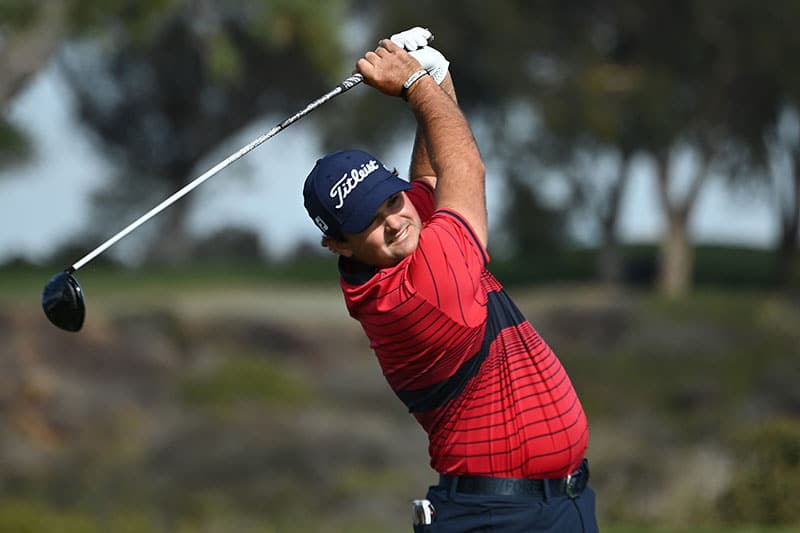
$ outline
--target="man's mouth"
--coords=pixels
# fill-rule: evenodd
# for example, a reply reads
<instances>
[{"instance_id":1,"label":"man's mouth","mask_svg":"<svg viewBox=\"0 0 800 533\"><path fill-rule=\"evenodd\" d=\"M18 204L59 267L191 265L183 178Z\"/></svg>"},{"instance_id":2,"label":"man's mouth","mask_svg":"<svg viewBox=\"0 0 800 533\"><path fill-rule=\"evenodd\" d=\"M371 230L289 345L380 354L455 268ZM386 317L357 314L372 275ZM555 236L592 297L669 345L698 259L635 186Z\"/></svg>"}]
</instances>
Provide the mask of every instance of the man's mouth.
<instances>
[{"instance_id":1,"label":"man's mouth","mask_svg":"<svg viewBox=\"0 0 800 533\"><path fill-rule=\"evenodd\" d=\"M409 232L409 225L406 225L404 228L397 233L392 241L392 244L396 244L404 240L408 236Z\"/></svg>"}]
</instances>

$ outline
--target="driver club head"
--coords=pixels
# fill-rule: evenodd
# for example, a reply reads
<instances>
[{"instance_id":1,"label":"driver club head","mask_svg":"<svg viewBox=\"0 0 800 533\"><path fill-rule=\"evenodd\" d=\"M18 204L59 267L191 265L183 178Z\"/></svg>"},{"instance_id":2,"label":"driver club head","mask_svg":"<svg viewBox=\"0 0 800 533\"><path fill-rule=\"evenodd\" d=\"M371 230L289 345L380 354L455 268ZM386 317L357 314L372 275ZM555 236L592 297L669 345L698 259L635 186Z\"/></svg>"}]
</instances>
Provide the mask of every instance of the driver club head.
<instances>
[{"instance_id":1,"label":"driver club head","mask_svg":"<svg viewBox=\"0 0 800 533\"><path fill-rule=\"evenodd\" d=\"M76 279L72 275L72 271L68 269L53 276L45 285L42 296L42 305L45 314L54 325L67 331L75 332L80 330L83 324L85 316L85 304L82 290Z\"/></svg>"}]
</instances>

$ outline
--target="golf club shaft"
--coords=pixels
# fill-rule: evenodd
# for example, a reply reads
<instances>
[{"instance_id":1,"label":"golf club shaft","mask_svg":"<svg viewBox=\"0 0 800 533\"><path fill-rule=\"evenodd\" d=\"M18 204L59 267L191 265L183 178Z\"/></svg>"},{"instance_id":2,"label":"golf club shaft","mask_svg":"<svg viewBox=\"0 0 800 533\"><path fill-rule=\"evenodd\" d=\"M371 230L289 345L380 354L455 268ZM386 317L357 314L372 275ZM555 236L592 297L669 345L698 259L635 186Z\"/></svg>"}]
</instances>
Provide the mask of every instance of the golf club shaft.
<instances>
[{"instance_id":1,"label":"golf club shaft","mask_svg":"<svg viewBox=\"0 0 800 533\"><path fill-rule=\"evenodd\" d=\"M263 134L198 177L170 196L122 230L72 265L67 272L73 272L79 269L153 217L190 192L204 182L247 154L284 129L331 99L357 85L363 81L361 74L355 73L344 80L332 90L317 99L267 132Z\"/></svg>"}]
</instances>

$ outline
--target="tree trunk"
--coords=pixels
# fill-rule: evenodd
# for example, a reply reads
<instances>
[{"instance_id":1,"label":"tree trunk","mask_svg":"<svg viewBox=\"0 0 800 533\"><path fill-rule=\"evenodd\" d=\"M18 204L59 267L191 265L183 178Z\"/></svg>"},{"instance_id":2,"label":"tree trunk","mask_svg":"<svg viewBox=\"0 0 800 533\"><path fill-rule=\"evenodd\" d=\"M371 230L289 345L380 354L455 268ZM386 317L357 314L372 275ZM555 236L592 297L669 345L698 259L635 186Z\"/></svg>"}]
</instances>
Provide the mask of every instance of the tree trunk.
<instances>
[{"instance_id":1,"label":"tree trunk","mask_svg":"<svg viewBox=\"0 0 800 533\"><path fill-rule=\"evenodd\" d=\"M656 170L659 194L667 226L661 241L657 285L661 295L671 299L681 298L688 294L691 288L694 271L694 254L688 233L688 223L689 217L706 177L713 158L708 149L701 153L702 161L692 179L687 193L679 200L673 199L669 192L671 176L671 156L668 150L656 156Z\"/></svg>"},{"instance_id":2,"label":"tree trunk","mask_svg":"<svg viewBox=\"0 0 800 533\"><path fill-rule=\"evenodd\" d=\"M173 203L154 218L151 222L158 225L156 236L146 254L146 262L164 265L174 265L188 260L191 253L192 243L187 230L189 217L193 205L192 201L193 197L189 194ZM170 168L165 178L165 182L169 184L169 195L180 189L188 183L196 166L197 160L184 158L179 162L175 162Z\"/></svg>"},{"instance_id":3,"label":"tree trunk","mask_svg":"<svg viewBox=\"0 0 800 533\"><path fill-rule=\"evenodd\" d=\"M793 232L784 228L781 238L777 258L777 273L778 281L781 287L787 288L795 284L800 278L800 255L798 255L798 233L796 227Z\"/></svg>"},{"instance_id":4,"label":"tree trunk","mask_svg":"<svg viewBox=\"0 0 800 533\"><path fill-rule=\"evenodd\" d=\"M164 210L152 222L158 223L158 231L153 245L147 250L147 263L163 265L175 265L188 260L191 252L191 241L186 230L191 204L190 198L186 197L179 200Z\"/></svg>"},{"instance_id":5,"label":"tree trunk","mask_svg":"<svg viewBox=\"0 0 800 533\"><path fill-rule=\"evenodd\" d=\"M598 265L600 278L603 283L611 287L618 286L622 279L622 263L619 244L616 232L617 210L613 209L609 206L607 211L601 214L602 243L598 260L600 261Z\"/></svg>"},{"instance_id":6,"label":"tree trunk","mask_svg":"<svg viewBox=\"0 0 800 533\"><path fill-rule=\"evenodd\" d=\"M621 201L628 182L628 157L624 157L620 164L617 180L611 185L606 210L600 214L601 221L602 239L598 268L601 280L609 286L618 286L623 280L623 264L617 231L617 223L619 216Z\"/></svg>"},{"instance_id":7,"label":"tree trunk","mask_svg":"<svg viewBox=\"0 0 800 533\"><path fill-rule=\"evenodd\" d=\"M798 240L800 236L800 154L794 154L793 169L793 174L791 182L792 190L789 196L784 198L787 204L779 204L778 208L781 214L781 234L777 257L777 277L781 286L788 287L800 279L800 256L798 252Z\"/></svg>"},{"instance_id":8,"label":"tree trunk","mask_svg":"<svg viewBox=\"0 0 800 533\"><path fill-rule=\"evenodd\" d=\"M668 216L666 233L661 242L660 249L658 287L661 294L670 298L679 298L688 294L691 288L694 266L694 255L693 250L689 242L687 218L684 213L671 211Z\"/></svg>"},{"instance_id":9,"label":"tree trunk","mask_svg":"<svg viewBox=\"0 0 800 533\"><path fill-rule=\"evenodd\" d=\"M607 233L604 231L603 242L599 253L598 268L601 281L608 286L613 287L620 285L623 280L623 263L618 240L615 232Z\"/></svg>"}]
</instances>

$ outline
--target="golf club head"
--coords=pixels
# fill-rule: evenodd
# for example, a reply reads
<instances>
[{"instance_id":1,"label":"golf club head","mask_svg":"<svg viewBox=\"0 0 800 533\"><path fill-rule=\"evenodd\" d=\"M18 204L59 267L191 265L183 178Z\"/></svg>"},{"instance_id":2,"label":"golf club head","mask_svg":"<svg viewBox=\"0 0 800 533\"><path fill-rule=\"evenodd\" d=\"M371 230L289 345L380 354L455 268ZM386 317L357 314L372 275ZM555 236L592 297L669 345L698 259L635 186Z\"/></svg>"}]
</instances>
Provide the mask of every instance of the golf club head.
<instances>
[{"instance_id":1,"label":"golf club head","mask_svg":"<svg viewBox=\"0 0 800 533\"><path fill-rule=\"evenodd\" d=\"M42 305L45 314L54 325L67 331L75 332L80 330L83 324L85 316L85 304L82 290L76 279L72 275L71 270L65 270L52 277L45 285L42 296Z\"/></svg>"}]
</instances>

